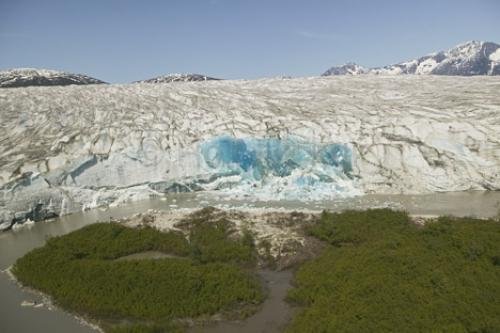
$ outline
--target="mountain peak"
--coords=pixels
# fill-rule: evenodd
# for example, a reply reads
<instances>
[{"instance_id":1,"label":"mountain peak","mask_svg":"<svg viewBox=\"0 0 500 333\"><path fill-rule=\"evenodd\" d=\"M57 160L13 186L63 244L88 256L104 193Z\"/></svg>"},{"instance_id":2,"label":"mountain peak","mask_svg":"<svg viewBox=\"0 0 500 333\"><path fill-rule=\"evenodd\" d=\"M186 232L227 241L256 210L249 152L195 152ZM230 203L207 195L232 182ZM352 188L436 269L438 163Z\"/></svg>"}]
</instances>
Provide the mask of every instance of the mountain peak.
<instances>
[{"instance_id":1,"label":"mountain peak","mask_svg":"<svg viewBox=\"0 0 500 333\"><path fill-rule=\"evenodd\" d=\"M337 75L364 74L397 75L403 74L434 75L452 75L461 76L484 75L500 75L500 45L492 42L488 42L472 40L460 44L446 51L435 52L419 58L392 65L382 67L366 69L355 64L361 70L351 71L351 63L340 66L333 67L326 71L322 76Z\"/></svg>"},{"instance_id":2,"label":"mountain peak","mask_svg":"<svg viewBox=\"0 0 500 333\"><path fill-rule=\"evenodd\" d=\"M472 46L480 46L487 42L476 40L468 40L470 41L466 41L458 44L454 47Z\"/></svg>"},{"instance_id":3,"label":"mountain peak","mask_svg":"<svg viewBox=\"0 0 500 333\"><path fill-rule=\"evenodd\" d=\"M173 74L169 74L145 80L137 81L135 83L161 83L182 82L205 81L220 80L219 79L199 74L183 74L175 73Z\"/></svg>"},{"instance_id":4,"label":"mountain peak","mask_svg":"<svg viewBox=\"0 0 500 333\"><path fill-rule=\"evenodd\" d=\"M40 86L56 86L74 85L97 84L102 84L106 82L81 74L76 74L60 71L47 69L27 68L14 68L0 71L0 88L13 87Z\"/></svg>"},{"instance_id":5,"label":"mountain peak","mask_svg":"<svg viewBox=\"0 0 500 333\"><path fill-rule=\"evenodd\" d=\"M348 62L341 66L336 66L331 68L324 73L323 76L336 75L356 75L363 74L365 73L367 69L353 62Z\"/></svg>"}]
</instances>

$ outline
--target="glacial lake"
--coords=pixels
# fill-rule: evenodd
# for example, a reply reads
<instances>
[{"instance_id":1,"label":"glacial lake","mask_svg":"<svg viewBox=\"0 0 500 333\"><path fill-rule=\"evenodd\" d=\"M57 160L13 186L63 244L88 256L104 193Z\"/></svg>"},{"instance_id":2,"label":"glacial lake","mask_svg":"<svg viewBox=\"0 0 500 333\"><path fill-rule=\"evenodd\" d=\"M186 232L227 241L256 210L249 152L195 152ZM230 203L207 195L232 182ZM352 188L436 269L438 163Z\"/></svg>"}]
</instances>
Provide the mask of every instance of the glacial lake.
<instances>
[{"instance_id":1,"label":"glacial lake","mask_svg":"<svg viewBox=\"0 0 500 333\"><path fill-rule=\"evenodd\" d=\"M366 209L364 208L387 207L406 210L412 214L421 215L441 215L446 214L460 216L493 217L500 213L500 192L456 192L419 195L370 195L333 201L304 202L294 201L261 202L247 201L233 201L207 194L177 194L151 200L131 203L126 206L92 210L65 216L51 221L41 222L15 230L0 233L0 316L0 333L62 332L82 333L96 332L91 327L83 325L71 315L57 308L50 310L46 307L20 306L23 301L41 302L40 297L32 292L19 288L4 271L20 257L34 248L42 246L48 237L65 234L89 224L114 218L124 217L151 209L166 210L201 208L207 206L214 206L222 208L262 208L295 210L320 210L325 209L338 211L353 208ZM278 326L272 324L272 318L278 318L288 311L279 299L273 299L272 307L265 307L266 313L258 313L244 322L236 324L224 323L206 329L211 332L228 332L235 329L245 332L278 332ZM280 289L280 277L276 276L275 295L282 295L287 291ZM268 313L275 308L278 313ZM196 332L206 331L197 328ZM283 283L288 283L286 278Z\"/></svg>"}]
</instances>

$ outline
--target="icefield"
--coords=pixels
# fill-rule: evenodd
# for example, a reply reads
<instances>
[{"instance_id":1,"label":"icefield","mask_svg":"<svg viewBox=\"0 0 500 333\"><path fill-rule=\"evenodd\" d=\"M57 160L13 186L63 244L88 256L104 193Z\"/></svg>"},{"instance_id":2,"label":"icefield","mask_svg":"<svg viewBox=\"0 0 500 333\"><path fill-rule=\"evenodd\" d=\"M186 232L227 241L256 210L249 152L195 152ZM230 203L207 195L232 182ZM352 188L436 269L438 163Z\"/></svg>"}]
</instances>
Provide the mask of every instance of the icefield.
<instances>
[{"instance_id":1,"label":"icefield","mask_svg":"<svg viewBox=\"0 0 500 333\"><path fill-rule=\"evenodd\" d=\"M268 200L310 200L343 198L368 193L396 193L411 194L448 191L483 190L500 190L500 77L392 76L357 76L241 81L211 81L164 84L95 85L55 87L29 87L0 90L0 227L5 228L27 219L38 220L94 207L119 205L171 192L214 191L228 197Z\"/></svg>"}]
</instances>

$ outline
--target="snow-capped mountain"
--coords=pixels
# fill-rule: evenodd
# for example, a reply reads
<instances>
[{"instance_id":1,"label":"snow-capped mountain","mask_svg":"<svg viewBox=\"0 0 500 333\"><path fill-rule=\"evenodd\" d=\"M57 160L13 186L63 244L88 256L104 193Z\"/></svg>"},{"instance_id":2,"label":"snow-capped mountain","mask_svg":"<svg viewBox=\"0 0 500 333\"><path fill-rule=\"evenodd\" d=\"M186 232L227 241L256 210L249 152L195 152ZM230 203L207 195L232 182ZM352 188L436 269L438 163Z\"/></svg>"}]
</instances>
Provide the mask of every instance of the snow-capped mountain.
<instances>
[{"instance_id":1,"label":"snow-capped mountain","mask_svg":"<svg viewBox=\"0 0 500 333\"><path fill-rule=\"evenodd\" d=\"M76 74L53 70L28 68L19 68L17 69L12 69L0 71L0 87L15 87L38 86L55 86L76 85L99 84L107 83L106 82L81 74Z\"/></svg>"},{"instance_id":2,"label":"snow-capped mountain","mask_svg":"<svg viewBox=\"0 0 500 333\"><path fill-rule=\"evenodd\" d=\"M136 81L136 83L161 83L182 82L201 81L220 80L220 79L207 76L199 74L170 74L166 75L160 76L146 80Z\"/></svg>"},{"instance_id":3,"label":"snow-capped mountain","mask_svg":"<svg viewBox=\"0 0 500 333\"><path fill-rule=\"evenodd\" d=\"M428 74L437 75L449 75L462 76L485 75L500 75L500 45L490 42L471 41L459 45L449 50L430 54L416 59L388 66L368 69L366 69L358 65L351 63L338 67L333 67L321 75L324 76L339 75L373 74L388 75L411 74L424 75Z\"/></svg>"},{"instance_id":4,"label":"snow-capped mountain","mask_svg":"<svg viewBox=\"0 0 500 333\"><path fill-rule=\"evenodd\" d=\"M332 67L323 74L323 76L338 75L354 75L365 74L368 70L368 69L356 64L357 63L350 62L340 66L336 66Z\"/></svg>"}]
</instances>

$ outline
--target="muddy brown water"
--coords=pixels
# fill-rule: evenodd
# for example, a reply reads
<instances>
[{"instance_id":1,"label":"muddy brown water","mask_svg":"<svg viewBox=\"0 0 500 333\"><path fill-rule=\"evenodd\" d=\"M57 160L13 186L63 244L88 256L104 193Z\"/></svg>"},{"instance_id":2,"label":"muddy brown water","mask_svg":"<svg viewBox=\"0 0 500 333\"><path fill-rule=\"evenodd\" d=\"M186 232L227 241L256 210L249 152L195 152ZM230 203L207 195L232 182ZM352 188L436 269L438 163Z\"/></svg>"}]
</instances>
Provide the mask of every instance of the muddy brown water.
<instances>
[{"instance_id":1,"label":"muddy brown water","mask_svg":"<svg viewBox=\"0 0 500 333\"><path fill-rule=\"evenodd\" d=\"M195 194L187 194L171 195L166 198L133 203L126 206L104 210L98 209L65 216L52 221L36 223L29 228L25 227L18 230L0 233L0 270L4 270L13 264L15 260L34 248L42 246L48 237L65 234L97 221L105 221L113 217L123 217L150 209L170 210L181 208L200 208L205 206L216 205L222 208L237 207L273 208L321 210L321 209L338 210L355 208L362 209L374 207L391 207L406 210L413 214L426 215L436 215L447 214L461 216L494 217L500 213L500 192L460 192L423 195L368 195L360 197L333 201L311 202L260 202L222 201L217 197L212 198ZM78 320L60 309L49 310L45 307L24 307L20 305L24 300L41 302L40 296L20 288L4 273L0 273L0 333L27 333L36 332L67 333L87 333L96 332L92 328L81 324ZM241 322L221 322L210 326L194 328L192 332L264 332L268 333L279 332L289 319L291 311L283 300L291 277L291 272L266 272L262 277L268 280L270 297L256 314Z\"/></svg>"},{"instance_id":2,"label":"muddy brown water","mask_svg":"<svg viewBox=\"0 0 500 333\"><path fill-rule=\"evenodd\" d=\"M282 271L263 270L258 273L268 290L268 295L262 306L256 314L242 321L224 321L207 325L202 327L193 327L187 332L192 333L256 333L254 332L268 333L281 332L285 327L291 318L293 313L293 309L285 300L288 289L291 288L292 272L288 270Z\"/></svg>"}]
</instances>

